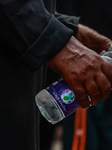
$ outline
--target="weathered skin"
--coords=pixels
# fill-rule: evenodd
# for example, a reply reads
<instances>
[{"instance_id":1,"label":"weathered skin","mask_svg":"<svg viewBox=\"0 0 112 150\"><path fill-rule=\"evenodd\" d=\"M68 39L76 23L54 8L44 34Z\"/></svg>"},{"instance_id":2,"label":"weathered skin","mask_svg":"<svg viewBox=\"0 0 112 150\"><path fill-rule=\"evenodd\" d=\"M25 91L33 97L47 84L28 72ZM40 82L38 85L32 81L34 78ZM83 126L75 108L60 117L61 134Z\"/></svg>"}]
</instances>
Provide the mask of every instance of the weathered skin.
<instances>
[{"instance_id":1,"label":"weathered skin","mask_svg":"<svg viewBox=\"0 0 112 150\"><path fill-rule=\"evenodd\" d=\"M78 30L77 39L81 42L87 47L95 51L100 54L102 50L108 50L112 44L112 41L108 38L104 36L99 34L99 33L92 29L86 26L79 24L78 27L79 27Z\"/></svg>"},{"instance_id":2,"label":"weathered skin","mask_svg":"<svg viewBox=\"0 0 112 150\"><path fill-rule=\"evenodd\" d=\"M101 100L107 98L110 94L112 82L112 65L99 56L101 55L96 53L100 53L103 49L107 50L110 46L111 40L105 37L100 35L96 32L86 27L86 31L82 25L78 27L80 28L79 29L77 37L82 43L80 43L77 39L72 36L71 38L65 47L56 55L51 59L47 61L47 64L55 71L63 77L63 78L73 90L82 108L87 108L91 105L90 104L94 105L98 104ZM93 48L96 52L86 47L87 46ZM89 99L87 95L89 95L91 100L90 102ZM85 44L86 46L82 45ZM96 46L93 45L97 44L96 45ZM85 40L88 39L90 40Z\"/></svg>"}]
</instances>

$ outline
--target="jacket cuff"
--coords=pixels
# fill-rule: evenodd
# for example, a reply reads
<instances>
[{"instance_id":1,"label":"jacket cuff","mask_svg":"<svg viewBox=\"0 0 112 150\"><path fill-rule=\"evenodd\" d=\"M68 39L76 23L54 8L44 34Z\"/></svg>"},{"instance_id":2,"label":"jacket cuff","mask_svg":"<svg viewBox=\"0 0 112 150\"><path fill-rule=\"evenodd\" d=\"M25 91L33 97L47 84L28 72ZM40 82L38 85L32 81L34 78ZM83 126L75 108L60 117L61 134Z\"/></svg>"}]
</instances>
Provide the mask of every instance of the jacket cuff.
<instances>
[{"instance_id":1,"label":"jacket cuff","mask_svg":"<svg viewBox=\"0 0 112 150\"><path fill-rule=\"evenodd\" d=\"M78 30L78 22L79 24L80 17L72 16L61 14L56 12L55 15L57 19L69 28L73 30L75 32L72 34L76 37Z\"/></svg>"},{"instance_id":2,"label":"jacket cuff","mask_svg":"<svg viewBox=\"0 0 112 150\"><path fill-rule=\"evenodd\" d=\"M29 69L33 71L38 70L41 65L47 60L51 58L58 53L58 51L62 49L67 43L72 35L73 35L73 31L72 30L68 28L55 18L53 14L48 24L37 40L26 50L26 52L21 55L18 59L24 63Z\"/></svg>"}]
</instances>

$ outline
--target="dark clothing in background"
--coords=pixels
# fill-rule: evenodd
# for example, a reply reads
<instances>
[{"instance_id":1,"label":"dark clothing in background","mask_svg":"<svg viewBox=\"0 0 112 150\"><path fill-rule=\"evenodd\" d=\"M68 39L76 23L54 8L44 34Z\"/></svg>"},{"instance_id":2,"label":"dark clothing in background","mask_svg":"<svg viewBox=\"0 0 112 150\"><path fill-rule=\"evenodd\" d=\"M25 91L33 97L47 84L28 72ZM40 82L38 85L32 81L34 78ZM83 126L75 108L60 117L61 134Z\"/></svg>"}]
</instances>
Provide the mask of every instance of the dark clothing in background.
<instances>
[{"instance_id":1,"label":"dark clothing in background","mask_svg":"<svg viewBox=\"0 0 112 150\"><path fill-rule=\"evenodd\" d=\"M7 0L3 1L3 0L0 3L1 13L0 11L1 17L1 26L0 24L1 32L1 39L0 41L3 43L7 42L9 48L9 50L11 46L11 52L16 54L19 60L21 60L27 66L32 70L35 70L39 68L45 60L51 57L59 51L67 42L73 33L73 31L69 29L62 24L51 14L45 9L44 5L41 0L28 0L27 2L22 0L11 0L9 3ZM53 2L53 0L50 5L52 9L49 11L54 12Z\"/></svg>"},{"instance_id":2,"label":"dark clothing in background","mask_svg":"<svg viewBox=\"0 0 112 150\"><path fill-rule=\"evenodd\" d=\"M68 17L59 15L58 17L64 22L62 24L55 16L55 0L44 0L44 2L41 0L1 0L0 3L0 150L39 150L38 140L39 132L39 125L38 112L37 108L35 104L35 95L45 86L44 82L45 76L45 70L42 64L49 58L53 56L60 50L64 47L72 35L76 35L77 31L77 24L78 20L75 16L68 20ZM66 27L64 24L65 21Z\"/></svg>"},{"instance_id":3,"label":"dark clothing in background","mask_svg":"<svg viewBox=\"0 0 112 150\"><path fill-rule=\"evenodd\" d=\"M62 1L58 0L57 1L57 11L63 13L64 14L73 15L75 11L74 8L74 4L75 4L73 0L68 0L70 1L66 0L60 0ZM76 1L76 3L77 3L77 2Z\"/></svg>"}]
</instances>

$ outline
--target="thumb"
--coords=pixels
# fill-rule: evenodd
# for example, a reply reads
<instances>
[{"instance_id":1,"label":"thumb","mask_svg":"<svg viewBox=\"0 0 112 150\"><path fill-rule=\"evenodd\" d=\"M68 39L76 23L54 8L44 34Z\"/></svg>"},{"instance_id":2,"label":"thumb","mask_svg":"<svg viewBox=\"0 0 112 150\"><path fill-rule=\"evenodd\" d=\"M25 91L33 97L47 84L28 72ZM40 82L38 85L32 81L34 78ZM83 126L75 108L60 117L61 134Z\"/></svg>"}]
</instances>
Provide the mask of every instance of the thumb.
<instances>
[{"instance_id":1,"label":"thumb","mask_svg":"<svg viewBox=\"0 0 112 150\"><path fill-rule=\"evenodd\" d=\"M109 48L112 47L112 40L104 36L101 36L101 45L102 49L108 51Z\"/></svg>"},{"instance_id":2,"label":"thumb","mask_svg":"<svg viewBox=\"0 0 112 150\"><path fill-rule=\"evenodd\" d=\"M112 64L104 60L105 62L104 66L103 64L102 66L102 70L103 72L107 77L111 83L112 86Z\"/></svg>"}]
</instances>

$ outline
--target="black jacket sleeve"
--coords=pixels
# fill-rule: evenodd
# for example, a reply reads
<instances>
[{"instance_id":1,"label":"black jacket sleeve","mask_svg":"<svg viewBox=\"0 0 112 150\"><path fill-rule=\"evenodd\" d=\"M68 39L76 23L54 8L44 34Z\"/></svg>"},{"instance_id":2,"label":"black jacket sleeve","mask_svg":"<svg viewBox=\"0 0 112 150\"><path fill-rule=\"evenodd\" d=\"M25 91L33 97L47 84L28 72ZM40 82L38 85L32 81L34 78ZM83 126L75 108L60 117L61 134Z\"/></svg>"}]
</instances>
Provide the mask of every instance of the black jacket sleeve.
<instances>
[{"instance_id":1,"label":"black jacket sleeve","mask_svg":"<svg viewBox=\"0 0 112 150\"><path fill-rule=\"evenodd\" d=\"M76 37L78 29L78 25L80 17L72 16L61 14L56 12L55 15L57 19L69 28L73 30L74 34L75 38Z\"/></svg>"},{"instance_id":2,"label":"black jacket sleeve","mask_svg":"<svg viewBox=\"0 0 112 150\"><path fill-rule=\"evenodd\" d=\"M0 29L1 36L0 40L4 40L6 44L10 44L12 47L16 52L19 60L20 60L32 70L37 70L45 61L53 56L60 50L64 47L70 38L73 34L73 31L61 23L55 16L51 14L46 10L42 1L43 0L26 0L28 1L22 0L1 0L0 3L0 18L1 16Z\"/></svg>"}]
</instances>

